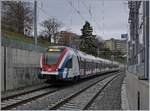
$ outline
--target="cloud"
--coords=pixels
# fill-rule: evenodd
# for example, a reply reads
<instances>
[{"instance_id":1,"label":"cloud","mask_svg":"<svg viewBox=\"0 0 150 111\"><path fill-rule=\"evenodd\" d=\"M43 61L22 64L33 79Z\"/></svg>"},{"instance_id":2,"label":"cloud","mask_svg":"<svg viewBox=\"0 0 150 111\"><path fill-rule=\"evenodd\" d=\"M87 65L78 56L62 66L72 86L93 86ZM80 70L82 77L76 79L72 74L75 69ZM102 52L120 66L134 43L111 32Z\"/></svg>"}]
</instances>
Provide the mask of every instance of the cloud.
<instances>
[{"instance_id":1,"label":"cloud","mask_svg":"<svg viewBox=\"0 0 150 111\"><path fill-rule=\"evenodd\" d=\"M42 9L45 10L45 12L41 11L41 9L38 9L38 22L39 22L49 17L54 17L63 22L64 25L63 30L70 30L78 34L82 34L80 30L84 24L86 19L87 20L90 22L94 29L94 34L97 34L106 38L110 38L112 37L116 38L120 38L120 35L127 32L127 28L128 12L127 10L129 8L126 6L125 5L123 0L121 1L110 1L105 0L104 3L100 0L71 0L73 5L79 12L84 18L85 20L82 19L78 13L69 5L68 0L47 0L41 1L42 0L38 1L39 8L40 6L41 8L41 3L43 3L43 5ZM89 9L90 9L92 13L92 18L89 13ZM103 32L104 30L104 34L103 36Z\"/></svg>"}]
</instances>

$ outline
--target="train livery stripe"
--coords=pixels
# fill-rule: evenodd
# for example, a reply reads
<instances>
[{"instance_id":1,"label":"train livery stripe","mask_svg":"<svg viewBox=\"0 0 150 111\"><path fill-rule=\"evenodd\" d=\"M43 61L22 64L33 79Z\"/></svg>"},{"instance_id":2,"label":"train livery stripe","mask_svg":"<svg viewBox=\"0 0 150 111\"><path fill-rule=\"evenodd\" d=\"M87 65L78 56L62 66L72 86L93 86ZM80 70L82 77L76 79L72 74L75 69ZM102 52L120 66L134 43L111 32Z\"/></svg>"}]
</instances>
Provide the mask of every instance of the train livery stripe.
<instances>
[{"instance_id":1,"label":"train livery stripe","mask_svg":"<svg viewBox=\"0 0 150 111\"><path fill-rule=\"evenodd\" d=\"M64 68L69 59L72 59L70 58L72 57L67 55L63 62L62 66L60 67L63 68Z\"/></svg>"},{"instance_id":2,"label":"train livery stripe","mask_svg":"<svg viewBox=\"0 0 150 111\"><path fill-rule=\"evenodd\" d=\"M59 72L60 75L63 75L63 78L67 78L68 74L68 72L65 68L64 70L66 64L71 57L71 56L68 55L69 52L67 52L63 58L59 67L59 69L61 69Z\"/></svg>"},{"instance_id":3,"label":"train livery stripe","mask_svg":"<svg viewBox=\"0 0 150 111\"><path fill-rule=\"evenodd\" d=\"M58 67L59 69L62 68L62 64L63 65L66 58L68 58L68 55L69 51L67 51L64 55L60 62Z\"/></svg>"},{"instance_id":4,"label":"train livery stripe","mask_svg":"<svg viewBox=\"0 0 150 111\"><path fill-rule=\"evenodd\" d=\"M67 54L65 53L69 51L68 50L66 47L65 49L60 56L57 63L57 67L59 68L60 64L61 64L65 54Z\"/></svg>"},{"instance_id":5,"label":"train livery stripe","mask_svg":"<svg viewBox=\"0 0 150 111\"><path fill-rule=\"evenodd\" d=\"M69 74L65 74L67 73L65 69L64 68L66 64L69 59L69 57L67 53L66 55L68 56L64 57L64 61L63 59L61 66L60 67L61 70L59 74L62 75L64 76L62 77L66 76L65 77Z\"/></svg>"}]
</instances>

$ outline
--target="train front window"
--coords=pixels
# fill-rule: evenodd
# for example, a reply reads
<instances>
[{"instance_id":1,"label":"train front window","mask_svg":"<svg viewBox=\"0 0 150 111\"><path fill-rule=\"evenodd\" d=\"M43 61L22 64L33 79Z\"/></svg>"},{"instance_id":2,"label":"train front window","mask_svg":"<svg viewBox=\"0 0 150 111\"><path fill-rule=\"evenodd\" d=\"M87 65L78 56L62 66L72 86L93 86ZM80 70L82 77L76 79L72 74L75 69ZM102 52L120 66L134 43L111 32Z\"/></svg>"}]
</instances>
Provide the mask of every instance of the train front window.
<instances>
[{"instance_id":1,"label":"train front window","mask_svg":"<svg viewBox=\"0 0 150 111\"><path fill-rule=\"evenodd\" d=\"M45 64L49 65L56 64L59 58L59 57L64 50L66 48L61 48L51 47L47 49L47 53L45 53Z\"/></svg>"},{"instance_id":2,"label":"train front window","mask_svg":"<svg viewBox=\"0 0 150 111\"><path fill-rule=\"evenodd\" d=\"M61 53L62 52L49 52L45 54L45 64L49 65L56 64L59 57Z\"/></svg>"}]
</instances>

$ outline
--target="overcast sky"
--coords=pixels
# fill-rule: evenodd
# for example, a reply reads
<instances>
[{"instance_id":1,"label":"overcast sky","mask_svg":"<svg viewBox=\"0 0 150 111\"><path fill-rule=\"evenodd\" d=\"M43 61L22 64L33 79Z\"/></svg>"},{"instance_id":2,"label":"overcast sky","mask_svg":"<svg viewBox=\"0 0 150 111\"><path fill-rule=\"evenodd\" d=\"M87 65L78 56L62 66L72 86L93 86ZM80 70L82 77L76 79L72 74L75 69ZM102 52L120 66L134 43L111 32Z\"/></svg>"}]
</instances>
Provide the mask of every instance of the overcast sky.
<instances>
[{"instance_id":1,"label":"overcast sky","mask_svg":"<svg viewBox=\"0 0 150 111\"><path fill-rule=\"evenodd\" d=\"M84 24L86 20L90 22L91 26L93 26L93 30L94 30L93 34L98 34L96 35L102 36L103 39L116 38L120 38L121 34L127 33L128 13L128 9L127 2L124 1L114 0L113 1L107 0L62 0L38 0L38 33L41 29L41 28L39 24L44 20L50 18L50 17L54 17L58 20L63 23L63 26L61 30L68 30L74 32L78 34L81 34L81 30L80 30Z\"/></svg>"}]
</instances>

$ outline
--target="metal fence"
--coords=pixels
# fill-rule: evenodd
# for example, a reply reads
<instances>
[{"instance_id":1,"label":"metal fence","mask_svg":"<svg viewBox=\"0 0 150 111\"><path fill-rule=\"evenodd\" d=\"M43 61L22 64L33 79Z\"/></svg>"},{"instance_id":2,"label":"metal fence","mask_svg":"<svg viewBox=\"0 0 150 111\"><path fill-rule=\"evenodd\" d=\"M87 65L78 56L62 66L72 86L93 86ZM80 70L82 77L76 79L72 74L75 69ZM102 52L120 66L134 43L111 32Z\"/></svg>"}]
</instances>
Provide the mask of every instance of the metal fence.
<instances>
[{"instance_id":1,"label":"metal fence","mask_svg":"<svg viewBox=\"0 0 150 111\"><path fill-rule=\"evenodd\" d=\"M39 52L44 52L46 48L45 47L37 46L33 44L27 43L17 40L10 39L2 37L1 41L2 39L2 46L6 46L14 48L22 49L27 50Z\"/></svg>"},{"instance_id":2,"label":"metal fence","mask_svg":"<svg viewBox=\"0 0 150 111\"><path fill-rule=\"evenodd\" d=\"M139 64L133 65L128 66L128 71L134 74L139 75L144 75L144 63Z\"/></svg>"}]
</instances>

